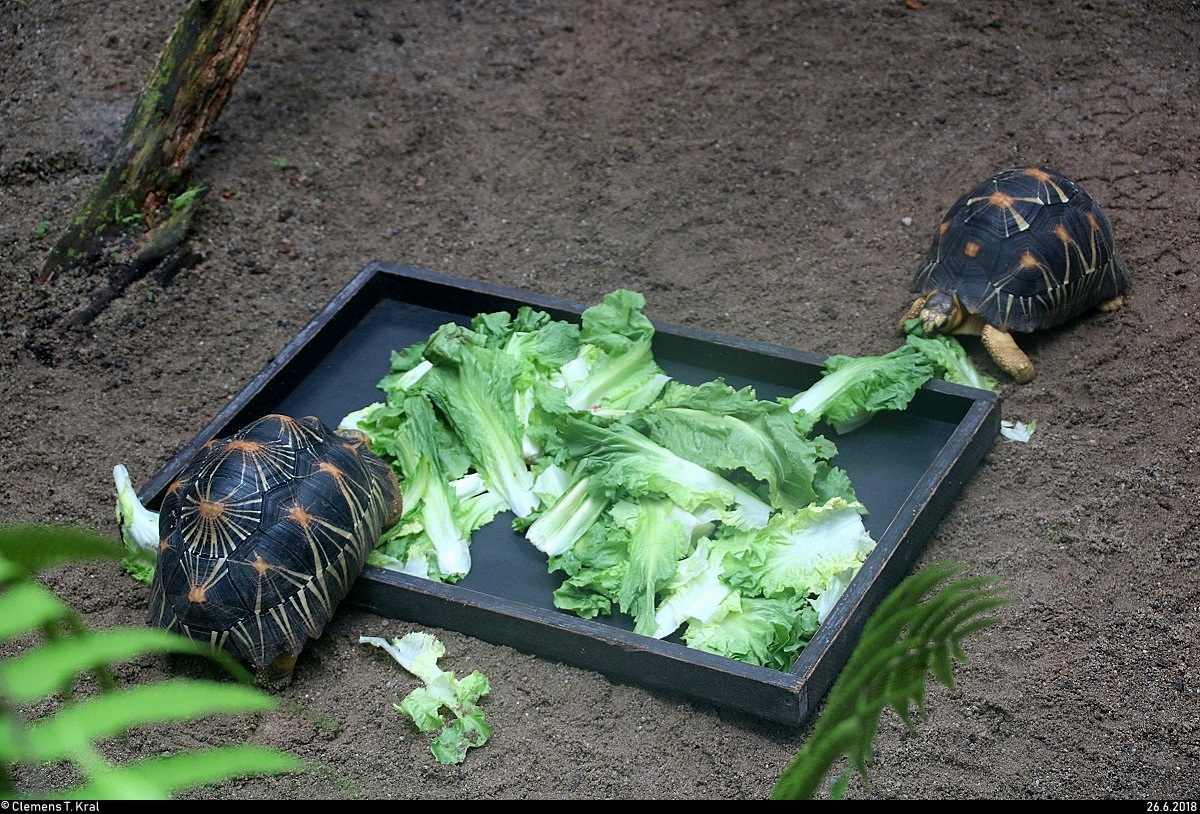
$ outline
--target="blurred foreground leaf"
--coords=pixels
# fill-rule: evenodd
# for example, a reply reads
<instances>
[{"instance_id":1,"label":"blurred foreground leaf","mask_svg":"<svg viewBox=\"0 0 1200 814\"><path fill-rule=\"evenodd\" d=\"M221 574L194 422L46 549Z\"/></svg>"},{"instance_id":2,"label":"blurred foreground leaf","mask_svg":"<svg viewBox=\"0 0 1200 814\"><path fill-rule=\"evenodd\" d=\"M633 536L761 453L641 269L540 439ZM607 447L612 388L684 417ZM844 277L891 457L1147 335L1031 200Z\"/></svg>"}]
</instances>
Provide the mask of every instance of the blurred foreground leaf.
<instances>
[{"instance_id":1,"label":"blurred foreground leaf","mask_svg":"<svg viewBox=\"0 0 1200 814\"><path fill-rule=\"evenodd\" d=\"M100 752L99 743L141 725L194 720L210 715L267 711L276 707L277 700L250 684L251 674L228 655L162 630L137 628L90 631L73 609L34 580L38 571L70 561L122 558L123 545L82 529L68 527L14 526L0 528L0 646L26 636L31 642L16 642L17 654L0 659L0 797L71 799L167 799L178 790L238 777L306 770L301 760L275 750L250 746L211 749L150 758L120 766L110 763ZM214 658L242 683L228 683L182 679L117 688L110 674L110 665L152 652L178 652ZM14 766L58 761L73 765L85 778L78 786L63 790L16 789L12 783ZM53 711L29 721L22 710L26 705L52 705ZM78 680L89 673L99 680L99 692L79 692Z\"/></svg>"},{"instance_id":2,"label":"blurred foreground leaf","mask_svg":"<svg viewBox=\"0 0 1200 814\"><path fill-rule=\"evenodd\" d=\"M840 759L847 758L846 766L832 786L830 796L841 800L854 771L867 783L867 770L873 761L873 745L881 713L890 706L913 731L913 711L924 714L926 676L929 672L946 687L954 687L953 661L966 659L960 644L965 638L996 623L989 612L1009 602L997 577L964 577L944 584L963 570L964 566L941 562L910 575L883 601L869 619L857 645L830 692L825 707L807 742L782 774L772 792L772 799L812 799L823 778Z\"/></svg>"}]
</instances>

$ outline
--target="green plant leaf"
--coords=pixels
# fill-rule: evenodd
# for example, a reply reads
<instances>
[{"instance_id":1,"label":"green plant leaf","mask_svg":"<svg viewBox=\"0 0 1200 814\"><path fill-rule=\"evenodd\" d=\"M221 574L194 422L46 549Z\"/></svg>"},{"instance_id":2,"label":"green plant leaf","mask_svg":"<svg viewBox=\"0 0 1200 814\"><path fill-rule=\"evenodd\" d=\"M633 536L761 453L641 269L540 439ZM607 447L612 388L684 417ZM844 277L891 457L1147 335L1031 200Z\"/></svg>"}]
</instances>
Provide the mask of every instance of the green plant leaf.
<instances>
[{"instance_id":1,"label":"green plant leaf","mask_svg":"<svg viewBox=\"0 0 1200 814\"><path fill-rule=\"evenodd\" d=\"M240 776L307 770L295 757L263 747L234 747L151 758L119 767L111 765L95 744L140 724L190 720L211 714L265 711L277 706L276 699L252 685L250 672L229 654L155 628L125 628L91 633L78 613L31 578L40 570L73 560L122 559L124 545L86 530L64 526L0 526L0 643L40 631L43 637L28 646L20 641L17 655L0 659L0 797L23 796L60 799L162 799L180 788ZM156 652L193 653L220 663L243 683L179 680L115 690L109 667L111 662ZM47 761L70 762L84 779L80 785L64 792L14 790L12 766ZM53 700L59 695L57 711L27 725L18 709L22 704ZM76 676L90 669L98 677L98 690L84 700L76 699Z\"/></svg>"},{"instance_id":2,"label":"green plant leaf","mask_svg":"<svg viewBox=\"0 0 1200 814\"><path fill-rule=\"evenodd\" d=\"M210 714L265 711L277 707L276 700L255 687L239 684L177 679L154 684L142 685L109 692L64 706L58 713L29 727L26 733L26 759L33 761L63 760L98 740L118 734L137 725L196 719ZM5 751L0 743L0 755Z\"/></svg>"},{"instance_id":3,"label":"green plant leaf","mask_svg":"<svg viewBox=\"0 0 1200 814\"><path fill-rule=\"evenodd\" d=\"M171 200L171 208L172 212L176 212L185 207L192 206L207 192L207 188L200 185L190 187L182 193Z\"/></svg>"},{"instance_id":4,"label":"green plant leaf","mask_svg":"<svg viewBox=\"0 0 1200 814\"><path fill-rule=\"evenodd\" d=\"M276 774L307 770L307 764L293 756L263 747L247 746L232 746L207 749L163 757L150 758L101 772L89 782L53 799L167 799L176 792L233 778L261 774Z\"/></svg>"},{"instance_id":5,"label":"green plant leaf","mask_svg":"<svg viewBox=\"0 0 1200 814\"><path fill-rule=\"evenodd\" d=\"M930 673L942 684L953 688L953 660L964 658L961 640L995 623L989 612L1008 602L996 577L961 578L931 593L965 568L944 561L910 575L886 597L867 622L859 640L829 694L824 710L806 743L780 777L772 793L772 799L811 799L828 771L843 757L848 765L831 786L830 797L842 798L855 771L866 783L879 717L885 707L892 707L909 729L914 729L912 710L925 714L925 676Z\"/></svg>"},{"instance_id":6,"label":"green plant leaf","mask_svg":"<svg viewBox=\"0 0 1200 814\"><path fill-rule=\"evenodd\" d=\"M118 560L124 555L123 546L114 540L82 528L71 526L10 525L0 527L0 558L18 564L29 572L34 573L66 561L103 559Z\"/></svg>"},{"instance_id":7,"label":"green plant leaf","mask_svg":"<svg viewBox=\"0 0 1200 814\"><path fill-rule=\"evenodd\" d=\"M28 703L59 690L83 671L151 652L172 652L214 656L244 679L249 678L249 673L219 651L214 654L207 645L158 629L123 628L108 631L79 634L48 642L21 655L0 663L0 688L17 703ZM0 614L4 610L0 602Z\"/></svg>"},{"instance_id":8,"label":"green plant leaf","mask_svg":"<svg viewBox=\"0 0 1200 814\"><path fill-rule=\"evenodd\" d=\"M0 585L22 578L27 572L15 563L11 562L0 557Z\"/></svg>"},{"instance_id":9,"label":"green plant leaf","mask_svg":"<svg viewBox=\"0 0 1200 814\"><path fill-rule=\"evenodd\" d=\"M43 627L55 621L66 618L72 614L69 608L54 595L36 583L28 582L20 582L4 588L0 594L0 643L11 638Z\"/></svg>"}]
</instances>

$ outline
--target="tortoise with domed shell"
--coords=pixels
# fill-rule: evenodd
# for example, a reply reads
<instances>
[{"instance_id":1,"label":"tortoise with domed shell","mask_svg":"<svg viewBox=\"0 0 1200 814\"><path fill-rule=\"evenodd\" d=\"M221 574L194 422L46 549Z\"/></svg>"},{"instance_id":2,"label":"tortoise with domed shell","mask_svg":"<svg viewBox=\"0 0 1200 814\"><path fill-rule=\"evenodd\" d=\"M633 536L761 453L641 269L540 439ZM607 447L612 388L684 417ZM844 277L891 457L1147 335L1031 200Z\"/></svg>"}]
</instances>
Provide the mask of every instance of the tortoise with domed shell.
<instances>
[{"instance_id":1,"label":"tortoise with domed shell","mask_svg":"<svg viewBox=\"0 0 1200 814\"><path fill-rule=\"evenodd\" d=\"M1078 184L1058 172L1042 167L1009 169L994 175L959 198L940 223L910 289L916 297L899 322L898 331L905 334L910 320L917 319L926 335L938 332L977 335L996 364L1020 384L1035 379L1035 367L1015 341L1013 333L1027 333L1056 326L1095 308L1108 312L1122 306L1128 282L1128 270L1113 241L1110 224L1097 202Z\"/></svg>"},{"instance_id":2,"label":"tortoise with domed shell","mask_svg":"<svg viewBox=\"0 0 1200 814\"><path fill-rule=\"evenodd\" d=\"M398 519L401 509L400 486L389 465L369 450L364 436L359 432L332 429L317 418L268 414L229 436L207 443L168 486L158 515L160 544L152 583L148 615L149 623L230 652L255 667L258 684L277 690L290 683L298 656L309 640L317 637L362 570L383 529Z\"/></svg>"}]
</instances>

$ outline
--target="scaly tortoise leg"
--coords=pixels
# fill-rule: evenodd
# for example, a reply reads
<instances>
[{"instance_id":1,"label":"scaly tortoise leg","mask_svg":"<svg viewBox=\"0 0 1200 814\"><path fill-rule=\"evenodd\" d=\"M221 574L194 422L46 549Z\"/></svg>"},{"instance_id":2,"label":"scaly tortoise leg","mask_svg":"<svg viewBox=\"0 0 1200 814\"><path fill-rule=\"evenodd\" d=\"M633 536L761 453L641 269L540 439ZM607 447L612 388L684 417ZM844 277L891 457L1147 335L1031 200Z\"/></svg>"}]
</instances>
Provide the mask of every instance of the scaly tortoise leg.
<instances>
[{"instance_id":1,"label":"scaly tortoise leg","mask_svg":"<svg viewBox=\"0 0 1200 814\"><path fill-rule=\"evenodd\" d=\"M276 657L271 663L264 665L256 671L255 678L258 686L266 690L275 691L283 690L291 684L298 659L298 655L285 652Z\"/></svg>"},{"instance_id":2,"label":"scaly tortoise leg","mask_svg":"<svg viewBox=\"0 0 1200 814\"><path fill-rule=\"evenodd\" d=\"M982 344L999 367L1011 376L1019 384L1029 383L1035 378L1036 372L1029 358L1018 346L1012 335L989 324L985 324L981 331Z\"/></svg>"}]
</instances>

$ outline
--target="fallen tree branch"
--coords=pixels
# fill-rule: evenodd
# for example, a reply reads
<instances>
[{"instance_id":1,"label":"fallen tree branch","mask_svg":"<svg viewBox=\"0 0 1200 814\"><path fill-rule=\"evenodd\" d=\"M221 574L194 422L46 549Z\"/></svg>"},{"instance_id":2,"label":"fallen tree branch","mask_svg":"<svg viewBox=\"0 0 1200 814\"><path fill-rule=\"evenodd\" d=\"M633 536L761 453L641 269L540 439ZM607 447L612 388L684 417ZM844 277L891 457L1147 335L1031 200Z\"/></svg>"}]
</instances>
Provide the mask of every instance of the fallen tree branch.
<instances>
[{"instance_id":1,"label":"fallen tree branch","mask_svg":"<svg viewBox=\"0 0 1200 814\"><path fill-rule=\"evenodd\" d=\"M81 268L107 275L107 284L80 315L85 323L131 283L175 253L189 231L190 221L205 191L188 185L194 147L213 127L247 63L263 23L275 0L190 0L124 122L120 144L99 185L48 254L38 281L43 285L67 270Z\"/></svg>"}]
</instances>

